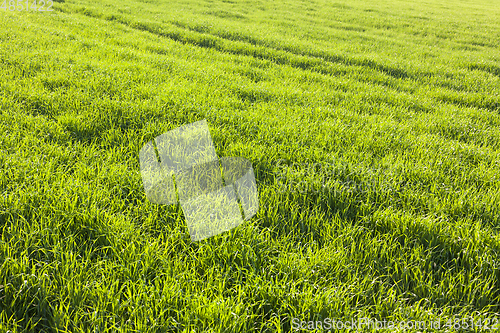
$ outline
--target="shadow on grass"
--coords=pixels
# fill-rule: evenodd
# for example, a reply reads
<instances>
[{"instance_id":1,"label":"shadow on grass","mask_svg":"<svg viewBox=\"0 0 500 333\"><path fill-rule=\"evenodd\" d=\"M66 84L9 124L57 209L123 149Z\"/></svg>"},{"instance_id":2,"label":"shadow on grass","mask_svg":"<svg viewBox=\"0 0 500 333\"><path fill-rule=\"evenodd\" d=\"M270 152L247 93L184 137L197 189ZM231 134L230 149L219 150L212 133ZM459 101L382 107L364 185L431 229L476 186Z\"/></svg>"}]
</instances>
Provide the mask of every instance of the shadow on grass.
<instances>
[{"instance_id":1,"label":"shadow on grass","mask_svg":"<svg viewBox=\"0 0 500 333\"><path fill-rule=\"evenodd\" d=\"M317 53L306 51L306 56L302 56L303 50L298 51L291 47L284 46L280 47L268 45L269 43L243 34L222 32L224 33L212 32L204 26L192 26L176 21L169 23L184 30L169 29L159 24L138 22L114 15L108 16L87 8L81 8L75 12L91 17L106 20L113 20L137 30L144 31L182 43L205 48L210 48L230 54L251 56L257 59L268 60L281 64L304 70L316 71L323 62L339 63L349 66L359 66L374 69L394 78L401 79L406 79L414 77L404 69L382 64L370 59L358 59L337 55ZM332 75L333 73L324 70L319 73ZM233 44L227 42L236 42L244 44Z\"/></svg>"}]
</instances>

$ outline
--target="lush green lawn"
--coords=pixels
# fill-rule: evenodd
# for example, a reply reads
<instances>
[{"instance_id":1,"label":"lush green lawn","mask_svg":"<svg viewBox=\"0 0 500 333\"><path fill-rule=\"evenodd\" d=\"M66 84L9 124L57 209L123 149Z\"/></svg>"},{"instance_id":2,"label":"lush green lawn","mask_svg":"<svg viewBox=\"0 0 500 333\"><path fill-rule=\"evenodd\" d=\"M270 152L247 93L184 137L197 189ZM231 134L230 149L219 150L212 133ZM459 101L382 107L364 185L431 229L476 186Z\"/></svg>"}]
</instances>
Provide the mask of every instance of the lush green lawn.
<instances>
[{"instance_id":1,"label":"lush green lawn","mask_svg":"<svg viewBox=\"0 0 500 333\"><path fill-rule=\"evenodd\" d=\"M391 0L379 4L371 1L147 0L59 0L51 12L0 10L0 332L200 332L290 331L295 317L303 321L333 319L440 320L443 327L449 319L500 320L500 6L497 0L411 2ZM144 143L172 128L206 118L219 156L241 156L252 161L258 183L260 210L254 218L236 229L201 242L191 242L180 208L149 203L142 188L138 152Z\"/></svg>"}]
</instances>

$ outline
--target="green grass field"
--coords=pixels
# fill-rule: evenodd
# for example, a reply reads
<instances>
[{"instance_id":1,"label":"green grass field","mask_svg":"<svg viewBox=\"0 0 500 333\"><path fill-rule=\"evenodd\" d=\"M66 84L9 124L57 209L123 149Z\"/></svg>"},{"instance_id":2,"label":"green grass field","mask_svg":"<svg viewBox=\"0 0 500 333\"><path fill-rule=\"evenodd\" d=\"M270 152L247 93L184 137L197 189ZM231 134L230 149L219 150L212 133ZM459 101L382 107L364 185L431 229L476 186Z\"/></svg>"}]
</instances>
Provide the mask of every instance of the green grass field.
<instances>
[{"instance_id":1,"label":"green grass field","mask_svg":"<svg viewBox=\"0 0 500 333\"><path fill-rule=\"evenodd\" d=\"M18 11L0 10L0 332L295 332L294 321L350 320L439 321L442 332L474 326L470 331L489 331L500 324L500 7L498 0L372 1L150 0L55 0L51 12ZM154 204L146 200L139 168L139 150L147 141L174 128L207 118L218 156L241 156L252 162L259 191L259 213L239 228L200 242L191 242L181 208Z\"/></svg>"}]
</instances>

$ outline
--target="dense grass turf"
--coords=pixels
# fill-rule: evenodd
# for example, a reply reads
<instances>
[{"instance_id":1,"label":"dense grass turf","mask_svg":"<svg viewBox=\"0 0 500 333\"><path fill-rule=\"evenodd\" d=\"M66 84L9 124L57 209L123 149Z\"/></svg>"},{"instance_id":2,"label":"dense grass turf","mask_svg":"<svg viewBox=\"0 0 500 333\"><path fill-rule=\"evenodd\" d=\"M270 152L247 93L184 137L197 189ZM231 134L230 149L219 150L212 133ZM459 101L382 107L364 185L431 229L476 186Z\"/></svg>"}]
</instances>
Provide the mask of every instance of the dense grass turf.
<instances>
[{"instance_id":1,"label":"dense grass turf","mask_svg":"<svg viewBox=\"0 0 500 333\"><path fill-rule=\"evenodd\" d=\"M407 2L403 1L262 1L198 0L170 1L62 0L54 3L54 12L0 12L0 332L107 332L290 331L295 317L304 320L343 319L416 320L493 319L500 317L500 143L500 7L496 0ZM207 118L219 156L242 156L252 161L259 189L260 209L255 218L230 232L196 243L191 242L179 207L154 205L146 200L139 172L138 152L144 143L174 127Z\"/></svg>"}]
</instances>

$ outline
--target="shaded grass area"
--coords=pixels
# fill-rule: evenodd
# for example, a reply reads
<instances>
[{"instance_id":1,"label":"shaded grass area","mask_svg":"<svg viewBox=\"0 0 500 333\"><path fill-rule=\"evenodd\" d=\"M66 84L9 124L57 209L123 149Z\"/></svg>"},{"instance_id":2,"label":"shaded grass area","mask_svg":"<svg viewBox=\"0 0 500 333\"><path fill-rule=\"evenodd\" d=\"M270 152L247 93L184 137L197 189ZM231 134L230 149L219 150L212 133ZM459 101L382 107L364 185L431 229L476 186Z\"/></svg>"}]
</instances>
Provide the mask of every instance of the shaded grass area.
<instances>
[{"instance_id":1,"label":"shaded grass area","mask_svg":"<svg viewBox=\"0 0 500 333\"><path fill-rule=\"evenodd\" d=\"M0 330L16 332L41 331L169 332L174 331L269 332L290 331L293 317L305 320L375 318L381 320L447 320L457 318L498 318L499 306L498 232L500 199L499 172L499 13L493 2L412 4L400 1L374 5L367 2L311 2L155 1L99 2L68 0L54 3L54 13L0 12L3 29L0 42ZM145 198L139 173L138 152L144 143L174 127L207 118L218 156L242 156L252 161L259 189L260 210L252 220L232 231L201 242L191 243L180 207L151 205Z\"/></svg>"}]
</instances>

